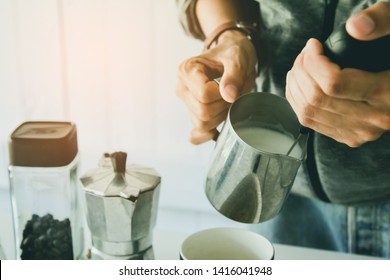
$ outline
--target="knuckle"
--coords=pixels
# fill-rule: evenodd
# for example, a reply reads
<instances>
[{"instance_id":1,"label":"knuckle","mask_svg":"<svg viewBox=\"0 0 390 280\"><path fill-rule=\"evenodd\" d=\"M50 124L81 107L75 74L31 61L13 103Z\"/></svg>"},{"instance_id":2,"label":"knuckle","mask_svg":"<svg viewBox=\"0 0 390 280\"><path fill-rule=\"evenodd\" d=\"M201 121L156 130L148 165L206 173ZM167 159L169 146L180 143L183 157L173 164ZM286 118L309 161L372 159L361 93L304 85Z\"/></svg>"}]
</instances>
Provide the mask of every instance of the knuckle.
<instances>
[{"instance_id":1,"label":"knuckle","mask_svg":"<svg viewBox=\"0 0 390 280\"><path fill-rule=\"evenodd\" d=\"M311 105L307 105L303 107L301 113L304 118L306 118L313 119L315 116L315 111Z\"/></svg>"},{"instance_id":2,"label":"knuckle","mask_svg":"<svg viewBox=\"0 0 390 280\"><path fill-rule=\"evenodd\" d=\"M204 131L207 130L208 126L207 123L208 125L208 123L199 119L198 119L195 124L195 126L196 130L200 131Z\"/></svg>"},{"instance_id":3,"label":"knuckle","mask_svg":"<svg viewBox=\"0 0 390 280\"><path fill-rule=\"evenodd\" d=\"M323 94L317 92L307 97L307 101L310 105L315 107L319 107L323 104L323 100L324 98Z\"/></svg>"},{"instance_id":4,"label":"knuckle","mask_svg":"<svg viewBox=\"0 0 390 280\"><path fill-rule=\"evenodd\" d=\"M314 121L311 119L305 116L299 116L298 119L301 125L305 126L306 127L311 127L313 125Z\"/></svg>"},{"instance_id":5,"label":"knuckle","mask_svg":"<svg viewBox=\"0 0 390 280\"><path fill-rule=\"evenodd\" d=\"M211 113L206 106L202 105L198 108L198 117L202 122L206 122L210 121L211 117Z\"/></svg>"},{"instance_id":6,"label":"knuckle","mask_svg":"<svg viewBox=\"0 0 390 280\"><path fill-rule=\"evenodd\" d=\"M187 75L192 72L203 72L205 71L205 67L204 62L202 58L198 56L196 56L181 62L183 63L179 64L178 71L178 75Z\"/></svg>"},{"instance_id":7,"label":"knuckle","mask_svg":"<svg viewBox=\"0 0 390 280\"><path fill-rule=\"evenodd\" d=\"M390 111L389 113L382 115L379 120L378 127L379 127L385 130L390 130Z\"/></svg>"},{"instance_id":8,"label":"knuckle","mask_svg":"<svg viewBox=\"0 0 390 280\"><path fill-rule=\"evenodd\" d=\"M361 130L356 130L354 133L354 137L344 138L342 142L352 148L356 148L359 147L368 142L374 141L376 140L382 135L383 131L376 129L359 129Z\"/></svg>"},{"instance_id":9,"label":"knuckle","mask_svg":"<svg viewBox=\"0 0 390 280\"><path fill-rule=\"evenodd\" d=\"M314 123L314 110L310 107L312 106L305 106L301 107L297 107L293 109L295 110L299 123L304 126L311 127Z\"/></svg>"},{"instance_id":10,"label":"knuckle","mask_svg":"<svg viewBox=\"0 0 390 280\"><path fill-rule=\"evenodd\" d=\"M361 144L368 142L373 141L378 138L378 133L373 131L365 130L363 131L361 131L359 136L361 140Z\"/></svg>"},{"instance_id":11,"label":"knuckle","mask_svg":"<svg viewBox=\"0 0 390 280\"><path fill-rule=\"evenodd\" d=\"M241 48L237 45L233 45L227 49L224 56L229 59L229 67L231 67L235 69L236 70L243 70L243 66L241 63L242 55L241 51L242 52Z\"/></svg>"},{"instance_id":12,"label":"knuckle","mask_svg":"<svg viewBox=\"0 0 390 280\"><path fill-rule=\"evenodd\" d=\"M369 120L371 124L378 128L382 130L390 130L390 112L387 113L379 112L375 114L376 115L370 117Z\"/></svg>"},{"instance_id":13,"label":"knuckle","mask_svg":"<svg viewBox=\"0 0 390 280\"><path fill-rule=\"evenodd\" d=\"M360 147L363 143L359 142L361 141L353 140L348 140L350 139L344 141L340 141L344 143L351 148L356 148Z\"/></svg>"},{"instance_id":14,"label":"knuckle","mask_svg":"<svg viewBox=\"0 0 390 280\"><path fill-rule=\"evenodd\" d=\"M336 96L342 93L343 91L343 81L340 74L333 74L329 76L326 82L326 85L324 90L327 95L332 96Z\"/></svg>"},{"instance_id":15,"label":"knuckle","mask_svg":"<svg viewBox=\"0 0 390 280\"><path fill-rule=\"evenodd\" d=\"M213 139L213 133L210 131L205 131L200 130L197 128L196 128L192 130L189 136L189 142L195 145L198 145Z\"/></svg>"},{"instance_id":16,"label":"knuckle","mask_svg":"<svg viewBox=\"0 0 390 280\"><path fill-rule=\"evenodd\" d=\"M203 103L204 104L208 103L210 100L208 92L208 88L206 84L202 85L201 84L197 97L198 95L198 100L201 104L201 107Z\"/></svg>"},{"instance_id":17,"label":"knuckle","mask_svg":"<svg viewBox=\"0 0 390 280\"><path fill-rule=\"evenodd\" d=\"M186 60L182 62L178 65L177 70L176 69L177 76L182 77L182 76L187 75L188 69L189 69L188 65L192 63L190 61L193 59L189 59L187 60Z\"/></svg>"},{"instance_id":18,"label":"knuckle","mask_svg":"<svg viewBox=\"0 0 390 280\"><path fill-rule=\"evenodd\" d=\"M182 85L181 87L180 83L177 83L175 88L175 92L176 96L180 97L181 98L183 94Z\"/></svg>"},{"instance_id":19,"label":"knuckle","mask_svg":"<svg viewBox=\"0 0 390 280\"><path fill-rule=\"evenodd\" d=\"M240 47L238 45L234 45L230 47L227 50L226 54L230 56L238 56L241 52L242 51Z\"/></svg>"},{"instance_id":20,"label":"knuckle","mask_svg":"<svg viewBox=\"0 0 390 280\"><path fill-rule=\"evenodd\" d=\"M378 10L385 11L388 13L390 12L390 4L383 1L381 1L376 4L378 9Z\"/></svg>"},{"instance_id":21,"label":"knuckle","mask_svg":"<svg viewBox=\"0 0 390 280\"><path fill-rule=\"evenodd\" d=\"M197 137L190 135L189 138L190 143L194 145L198 145L203 143L203 141L202 141Z\"/></svg>"},{"instance_id":22,"label":"knuckle","mask_svg":"<svg viewBox=\"0 0 390 280\"><path fill-rule=\"evenodd\" d=\"M185 61L182 62L177 66L176 71L176 75L180 77L182 72L183 72Z\"/></svg>"},{"instance_id":23,"label":"knuckle","mask_svg":"<svg viewBox=\"0 0 390 280\"><path fill-rule=\"evenodd\" d=\"M351 138L351 134L342 132L339 130L338 131L338 136L335 140L346 145L351 148L356 148L362 145L363 143L356 134L352 137Z\"/></svg>"},{"instance_id":24,"label":"knuckle","mask_svg":"<svg viewBox=\"0 0 390 280\"><path fill-rule=\"evenodd\" d=\"M197 129L195 130L201 129L202 124L200 123L202 123L195 115L192 119L193 127L194 125L194 130Z\"/></svg>"}]
</instances>

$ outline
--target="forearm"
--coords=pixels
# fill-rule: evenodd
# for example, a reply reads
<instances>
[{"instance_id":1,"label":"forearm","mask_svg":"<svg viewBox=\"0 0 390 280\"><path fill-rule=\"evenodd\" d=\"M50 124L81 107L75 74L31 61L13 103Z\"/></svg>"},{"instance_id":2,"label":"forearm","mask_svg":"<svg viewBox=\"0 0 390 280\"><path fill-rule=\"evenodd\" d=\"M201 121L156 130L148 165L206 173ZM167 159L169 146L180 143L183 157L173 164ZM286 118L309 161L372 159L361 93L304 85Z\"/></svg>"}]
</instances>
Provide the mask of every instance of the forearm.
<instances>
[{"instance_id":1,"label":"forearm","mask_svg":"<svg viewBox=\"0 0 390 280\"><path fill-rule=\"evenodd\" d=\"M243 13L241 6L248 1L232 0L198 0L196 4L195 10L197 19L205 37L206 37L220 25L228 22L235 21L242 19L246 17Z\"/></svg>"},{"instance_id":2,"label":"forearm","mask_svg":"<svg viewBox=\"0 0 390 280\"><path fill-rule=\"evenodd\" d=\"M257 1L253 0L176 0L176 3L179 9L179 13L180 21L185 32L193 37L203 41L212 30L224 23L239 20L247 22L258 22L259 18L259 5Z\"/></svg>"},{"instance_id":3,"label":"forearm","mask_svg":"<svg viewBox=\"0 0 390 280\"><path fill-rule=\"evenodd\" d=\"M252 10L254 15L259 14L259 7L257 1L247 0L177 0L180 10L180 19L186 33L203 41L205 48L203 52L182 62L178 69L179 82L176 88L178 96L185 102L191 112L191 117L194 127L190 135L191 143L199 144L216 138L218 134L217 127L226 117L230 104L242 94L250 91L256 79L256 50L251 41L257 31L252 23L257 22L259 18L243 11ZM219 86L212 80L221 76L221 82ZM249 9L242 9L249 5Z\"/></svg>"}]
</instances>

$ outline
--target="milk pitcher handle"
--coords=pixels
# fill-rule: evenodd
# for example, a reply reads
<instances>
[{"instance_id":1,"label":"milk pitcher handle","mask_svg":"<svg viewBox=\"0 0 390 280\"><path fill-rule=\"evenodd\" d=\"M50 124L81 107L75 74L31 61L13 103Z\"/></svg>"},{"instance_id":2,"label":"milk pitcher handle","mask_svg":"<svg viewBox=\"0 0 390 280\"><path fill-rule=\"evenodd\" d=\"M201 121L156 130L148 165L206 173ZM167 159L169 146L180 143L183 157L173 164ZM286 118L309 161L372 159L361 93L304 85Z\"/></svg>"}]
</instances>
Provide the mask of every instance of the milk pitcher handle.
<instances>
[{"instance_id":1,"label":"milk pitcher handle","mask_svg":"<svg viewBox=\"0 0 390 280\"><path fill-rule=\"evenodd\" d=\"M213 138L211 139L216 142L218 139L220 132L216 127L215 129L215 133ZM220 84L220 80L221 82L222 77L217 77L219 78L215 78L214 80L217 84L219 86Z\"/></svg>"}]
</instances>

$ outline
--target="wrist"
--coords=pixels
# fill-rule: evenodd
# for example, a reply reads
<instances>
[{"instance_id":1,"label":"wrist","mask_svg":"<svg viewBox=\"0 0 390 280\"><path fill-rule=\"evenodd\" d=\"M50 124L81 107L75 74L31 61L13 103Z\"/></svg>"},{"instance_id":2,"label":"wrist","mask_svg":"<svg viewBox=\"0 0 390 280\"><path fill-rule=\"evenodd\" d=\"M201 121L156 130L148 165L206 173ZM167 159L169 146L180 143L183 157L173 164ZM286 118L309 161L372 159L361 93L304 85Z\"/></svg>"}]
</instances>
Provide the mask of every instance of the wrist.
<instances>
[{"instance_id":1,"label":"wrist","mask_svg":"<svg viewBox=\"0 0 390 280\"><path fill-rule=\"evenodd\" d=\"M219 26L205 39L204 43L204 47L206 50L214 45L218 45L219 42L226 41L232 41L237 44L243 40L250 41L252 44L252 53L254 47L255 54L258 62L260 49L259 42L259 30L258 26L254 23L243 22L241 21L237 21L235 22L227 22ZM240 44L242 46L249 45L251 44Z\"/></svg>"},{"instance_id":2,"label":"wrist","mask_svg":"<svg viewBox=\"0 0 390 280\"><path fill-rule=\"evenodd\" d=\"M218 45L233 45L237 46L244 51L249 59L257 62L258 61L256 48L251 39L244 33L238 30L229 30L221 34L216 42L209 47L212 48Z\"/></svg>"},{"instance_id":3,"label":"wrist","mask_svg":"<svg viewBox=\"0 0 390 280\"><path fill-rule=\"evenodd\" d=\"M206 48L204 49L210 49L218 45L228 42L232 44L236 44L238 45L244 40L249 41L248 37L242 32L238 30L227 30L220 35L217 40L215 40L211 43L207 45L209 45L208 48L204 47Z\"/></svg>"},{"instance_id":4,"label":"wrist","mask_svg":"<svg viewBox=\"0 0 390 280\"><path fill-rule=\"evenodd\" d=\"M259 37L259 30L256 24L254 23L249 23L241 21L229 21L231 22L226 22L220 25L213 30L207 37L204 42L204 45L205 49L209 49L211 45L217 42L218 42L218 39L223 35L227 35L224 33L230 33L232 32L227 32L233 30L238 31L244 35L253 42L257 41Z\"/></svg>"}]
</instances>

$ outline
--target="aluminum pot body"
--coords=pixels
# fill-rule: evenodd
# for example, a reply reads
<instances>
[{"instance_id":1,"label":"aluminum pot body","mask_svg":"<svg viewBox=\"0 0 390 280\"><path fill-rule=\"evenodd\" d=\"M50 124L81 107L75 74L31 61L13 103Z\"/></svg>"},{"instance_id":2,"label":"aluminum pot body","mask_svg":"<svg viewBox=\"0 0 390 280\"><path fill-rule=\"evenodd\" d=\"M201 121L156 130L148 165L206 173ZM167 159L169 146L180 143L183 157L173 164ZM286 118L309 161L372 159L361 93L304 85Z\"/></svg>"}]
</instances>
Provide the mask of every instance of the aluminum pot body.
<instances>
[{"instance_id":1,"label":"aluminum pot body","mask_svg":"<svg viewBox=\"0 0 390 280\"><path fill-rule=\"evenodd\" d=\"M161 179L157 172L153 169L135 164L126 165L127 154L123 152L116 152L111 154L105 153L101 159L98 167L89 171L80 178L84 190L87 210L87 220L91 233L92 242L91 259L154 259L153 246L153 230L156 223Z\"/></svg>"},{"instance_id":2,"label":"aluminum pot body","mask_svg":"<svg viewBox=\"0 0 390 280\"><path fill-rule=\"evenodd\" d=\"M290 139L292 144L299 135L300 125L295 114L286 99L273 94L256 92L243 95L232 104L227 118L217 141L212 157L206 180L205 191L207 197L216 210L225 216L236 221L246 223L259 223L271 219L279 213L290 191L299 167L304 159L306 153L307 135L300 138L294 155L286 156L288 148L281 148L279 153L267 151L248 143L237 131L242 128L263 128L281 133Z\"/></svg>"},{"instance_id":3,"label":"aluminum pot body","mask_svg":"<svg viewBox=\"0 0 390 280\"><path fill-rule=\"evenodd\" d=\"M153 229L156 222L159 197L160 185L156 185L154 189L141 194L135 202L119 197L104 197L86 192L86 199L88 215L87 220L92 233L92 240L94 247L108 255L115 256L131 256L147 249L152 246L153 240Z\"/></svg>"}]
</instances>

